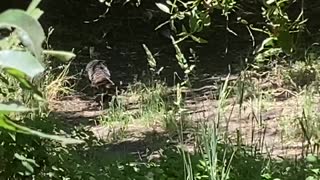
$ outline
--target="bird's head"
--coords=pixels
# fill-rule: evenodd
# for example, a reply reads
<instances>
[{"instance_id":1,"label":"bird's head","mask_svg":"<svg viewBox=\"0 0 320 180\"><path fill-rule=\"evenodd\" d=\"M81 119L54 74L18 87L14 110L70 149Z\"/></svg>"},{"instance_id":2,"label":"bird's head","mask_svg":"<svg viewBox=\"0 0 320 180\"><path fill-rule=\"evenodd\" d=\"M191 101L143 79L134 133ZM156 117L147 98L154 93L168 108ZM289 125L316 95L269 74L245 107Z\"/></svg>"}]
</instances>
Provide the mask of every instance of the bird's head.
<instances>
[{"instance_id":1,"label":"bird's head","mask_svg":"<svg viewBox=\"0 0 320 180\"><path fill-rule=\"evenodd\" d=\"M87 73L91 68L97 65L105 63L103 62L105 61L96 59L91 61L87 64L86 69Z\"/></svg>"}]
</instances>

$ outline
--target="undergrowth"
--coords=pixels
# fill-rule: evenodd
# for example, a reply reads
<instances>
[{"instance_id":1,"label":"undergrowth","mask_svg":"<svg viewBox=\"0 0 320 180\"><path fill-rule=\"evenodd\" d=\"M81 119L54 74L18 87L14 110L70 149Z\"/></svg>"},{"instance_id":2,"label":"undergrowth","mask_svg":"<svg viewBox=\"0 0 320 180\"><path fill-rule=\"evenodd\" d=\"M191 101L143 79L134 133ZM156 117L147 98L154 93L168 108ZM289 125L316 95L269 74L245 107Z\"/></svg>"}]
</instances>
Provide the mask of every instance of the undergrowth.
<instances>
[{"instance_id":1,"label":"undergrowth","mask_svg":"<svg viewBox=\"0 0 320 180\"><path fill-rule=\"evenodd\" d=\"M52 140L43 138L49 136L28 136L2 122L1 127L12 129L0 131L0 179L110 179L183 180L256 180L260 179L271 180L281 179L285 180L320 179L320 163L318 158L319 142L319 117L318 113L319 89L319 56L317 51L306 51L303 60L291 63L285 62L283 54L290 58L295 56L297 40L292 36L301 34L306 21L303 17L303 11L292 21L285 11L286 1L269 1L264 4L261 15L271 28L263 27L259 29L244 23L254 43L255 41L251 30L262 32L267 35L255 53L256 63L241 72L239 78L231 82L228 76L218 89L215 97L206 97L213 102L213 115L199 121L195 121L189 111L184 90L190 87L192 74L195 68L196 55L192 49L192 56L186 58L179 44L186 39L191 39L199 43L206 43L205 39L198 37L198 33L211 24L210 12L214 9L222 9L222 15L229 23L229 12L235 7L236 1L214 2L204 2L204 11L197 10L198 3L172 2L168 0L166 4L156 3L157 7L172 17L166 22L172 26L187 16L189 21L187 28L182 26L179 40L170 35L171 43L174 47L177 63L185 75L180 82L170 87L155 78L164 69L158 65L150 50L144 45L152 77L150 83L134 83L123 92L114 96L102 115L98 117L95 125L106 126L110 131L109 136L99 139L83 125L75 126L49 111L46 102L51 103L63 96L74 93L72 81L76 77L69 74L70 64L55 67L50 63L42 78L33 82L44 94L45 101L39 101L28 91L23 91L17 80L7 76L1 71L0 81L1 97L2 102L17 100L24 102L27 107L33 107L37 109L30 114L24 113L17 115L1 114L1 118L15 119L15 121L46 133L84 140L85 144L71 145L62 144ZM295 157L290 157L289 154L273 153L268 146L273 145L279 150L291 142L300 148L294 152ZM276 124L276 136L284 141L278 142L266 138L275 137L266 133L271 122ZM273 118L269 119L265 115L277 102L283 113L275 113ZM226 31L235 34L227 25ZM137 132L142 134L136 138ZM240 1L239 8L244 3ZM263 63L267 64L264 68Z\"/></svg>"}]
</instances>

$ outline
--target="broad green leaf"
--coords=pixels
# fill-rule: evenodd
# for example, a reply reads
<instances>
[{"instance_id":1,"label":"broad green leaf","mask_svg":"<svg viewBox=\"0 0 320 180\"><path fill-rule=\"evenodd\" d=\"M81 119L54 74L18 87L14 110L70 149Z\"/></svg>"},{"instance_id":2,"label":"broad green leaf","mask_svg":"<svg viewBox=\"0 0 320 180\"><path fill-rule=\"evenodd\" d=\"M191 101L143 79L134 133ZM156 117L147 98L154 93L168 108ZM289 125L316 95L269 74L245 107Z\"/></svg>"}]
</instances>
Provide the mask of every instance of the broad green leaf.
<instances>
[{"instance_id":1,"label":"broad green leaf","mask_svg":"<svg viewBox=\"0 0 320 180\"><path fill-rule=\"evenodd\" d=\"M0 14L0 27L7 26L11 26L16 28L21 42L25 46L32 52L35 54L38 59L40 59L42 51L42 44L45 38L45 35L42 27L38 21L23 10L11 9Z\"/></svg>"},{"instance_id":2,"label":"broad green leaf","mask_svg":"<svg viewBox=\"0 0 320 180\"><path fill-rule=\"evenodd\" d=\"M36 58L30 54L30 52L17 51L9 50L2 50L4 51L0 51L0 67L5 68L11 68L16 69L24 73L30 77L32 78L38 74L44 71L44 68Z\"/></svg>"},{"instance_id":3,"label":"broad green leaf","mask_svg":"<svg viewBox=\"0 0 320 180\"><path fill-rule=\"evenodd\" d=\"M27 76L22 72L16 69L8 68L7 69L6 67L5 72L8 74L12 76L20 82L23 89L32 90L33 85L27 80Z\"/></svg>"},{"instance_id":4,"label":"broad green leaf","mask_svg":"<svg viewBox=\"0 0 320 180\"><path fill-rule=\"evenodd\" d=\"M17 128L9 124L5 121L6 117L4 116L5 115L0 113L0 127L1 127L8 130L16 132L18 132Z\"/></svg>"},{"instance_id":5,"label":"broad green leaf","mask_svg":"<svg viewBox=\"0 0 320 180\"><path fill-rule=\"evenodd\" d=\"M70 52L62 51L48 50L44 50L43 53L48 55L51 56L55 57L60 60L64 62L69 61L76 57L76 55L74 53Z\"/></svg>"},{"instance_id":6,"label":"broad green leaf","mask_svg":"<svg viewBox=\"0 0 320 180\"><path fill-rule=\"evenodd\" d=\"M31 111L33 110L26 107L20 103L12 102L8 102L10 103L0 103L0 112L26 112Z\"/></svg>"},{"instance_id":7,"label":"broad green leaf","mask_svg":"<svg viewBox=\"0 0 320 180\"><path fill-rule=\"evenodd\" d=\"M44 133L34 130L31 129L22 125L19 125L8 119L10 118L7 117L2 115L1 117L0 115L0 127L4 128L8 130L14 131L26 134L33 135L43 138L54 140L59 142L63 144L75 144L84 143L84 141L82 140L72 138L68 138L61 136L56 135L52 135Z\"/></svg>"},{"instance_id":8,"label":"broad green leaf","mask_svg":"<svg viewBox=\"0 0 320 180\"><path fill-rule=\"evenodd\" d=\"M158 8L164 12L168 14L171 14L169 7L161 3L155 3Z\"/></svg>"},{"instance_id":9,"label":"broad green leaf","mask_svg":"<svg viewBox=\"0 0 320 180\"><path fill-rule=\"evenodd\" d=\"M198 27L198 22L197 24L198 20L197 15L195 11L195 10L194 8L191 12L191 17L190 15L189 22L190 32L193 33L197 31Z\"/></svg>"},{"instance_id":10,"label":"broad green leaf","mask_svg":"<svg viewBox=\"0 0 320 180\"><path fill-rule=\"evenodd\" d=\"M166 0L166 3L171 6L177 6L170 1L170 0Z\"/></svg>"}]
</instances>

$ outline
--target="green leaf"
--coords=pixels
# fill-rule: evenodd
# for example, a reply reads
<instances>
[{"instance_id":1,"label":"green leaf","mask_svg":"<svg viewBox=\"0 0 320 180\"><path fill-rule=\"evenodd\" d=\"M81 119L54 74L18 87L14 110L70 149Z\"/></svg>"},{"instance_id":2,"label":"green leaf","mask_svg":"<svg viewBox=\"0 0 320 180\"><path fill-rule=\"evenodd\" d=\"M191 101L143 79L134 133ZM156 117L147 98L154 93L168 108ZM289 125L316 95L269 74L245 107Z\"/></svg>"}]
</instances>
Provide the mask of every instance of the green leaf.
<instances>
[{"instance_id":1,"label":"green leaf","mask_svg":"<svg viewBox=\"0 0 320 180\"><path fill-rule=\"evenodd\" d=\"M284 52L289 54L289 52L290 54L293 46L293 38L291 34L290 35L289 31L283 31L279 33L278 40L280 47L282 48Z\"/></svg>"},{"instance_id":2,"label":"green leaf","mask_svg":"<svg viewBox=\"0 0 320 180\"><path fill-rule=\"evenodd\" d=\"M0 112L25 112L32 111L32 109L26 107L20 103L10 102L8 103L0 103Z\"/></svg>"},{"instance_id":3,"label":"green leaf","mask_svg":"<svg viewBox=\"0 0 320 180\"><path fill-rule=\"evenodd\" d=\"M266 3L267 4L269 5L277 1L275 0L267 0Z\"/></svg>"},{"instance_id":4,"label":"green leaf","mask_svg":"<svg viewBox=\"0 0 320 180\"><path fill-rule=\"evenodd\" d=\"M306 161L312 163L316 162L317 161L317 157L313 155L309 154L308 154L306 158Z\"/></svg>"},{"instance_id":5,"label":"green leaf","mask_svg":"<svg viewBox=\"0 0 320 180\"><path fill-rule=\"evenodd\" d=\"M0 67L5 68L11 68L16 69L24 73L30 77L32 78L38 74L44 71L44 68L36 58L30 54L30 52L17 51L9 50L2 50L4 51L0 51Z\"/></svg>"},{"instance_id":6,"label":"green leaf","mask_svg":"<svg viewBox=\"0 0 320 180\"><path fill-rule=\"evenodd\" d=\"M209 14L207 13L202 12L198 15L200 15L200 18L203 24L203 26L207 26L206 27L211 25L211 18Z\"/></svg>"},{"instance_id":7,"label":"green leaf","mask_svg":"<svg viewBox=\"0 0 320 180\"><path fill-rule=\"evenodd\" d=\"M34 169L30 163L26 161L23 161L21 162L24 167L30 172L33 173L34 171Z\"/></svg>"},{"instance_id":8,"label":"green leaf","mask_svg":"<svg viewBox=\"0 0 320 180\"><path fill-rule=\"evenodd\" d=\"M37 7L41 1L42 0L32 0L32 1L29 5L26 11L26 12L30 14L31 13L35 10L38 9Z\"/></svg>"},{"instance_id":9,"label":"green leaf","mask_svg":"<svg viewBox=\"0 0 320 180\"><path fill-rule=\"evenodd\" d=\"M41 1L42 0L32 0L32 1L29 5L26 11L29 15L36 19L39 19L44 12L41 9L37 8L37 7Z\"/></svg>"},{"instance_id":10,"label":"green leaf","mask_svg":"<svg viewBox=\"0 0 320 180\"><path fill-rule=\"evenodd\" d=\"M7 68L6 67L5 72L13 77L21 83L20 85L23 89L32 90L33 86L33 84L27 80L27 76L22 72L18 70L10 68Z\"/></svg>"},{"instance_id":11,"label":"green leaf","mask_svg":"<svg viewBox=\"0 0 320 180\"><path fill-rule=\"evenodd\" d=\"M27 79L24 73L15 69L10 68L6 68L8 69L5 69L8 74L12 76L20 82L20 84L21 88L33 91L34 95L34 97L36 97L39 99L37 100L42 100L42 93Z\"/></svg>"},{"instance_id":12,"label":"green leaf","mask_svg":"<svg viewBox=\"0 0 320 180\"><path fill-rule=\"evenodd\" d=\"M1 127L8 130L18 132L18 129L17 131L16 127L13 126L9 124L5 121L6 117L5 118L4 114L0 114L0 127Z\"/></svg>"},{"instance_id":13,"label":"green leaf","mask_svg":"<svg viewBox=\"0 0 320 180\"><path fill-rule=\"evenodd\" d=\"M52 56L64 62L70 61L71 60L77 56L74 53L70 52L62 51L48 50L44 50L43 53L48 55L51 56Z\"/></svg>"},{"instance_id":14,"label":"green leaf","mask_svg":"<svg viewBox=\"0 0 320 180\"><path fill-rule=\"evenodd\" d=\"M270 45L273 46L273 41L277 39L273 37L269 37L265 39L264 39L262 43L258 46L257 47L255 51L252 53L254 54L258 53L265 49L265 47Z\"/></svg>"},{"instance_id":15,"label":"green leaf","mask_svg":"<svg viewBox=\"0 0 320 180\"><path fill-rule=\"evenodd\" d=\"M70 138L62 137L64 136L52 135L44 133L34 130L31 129L22 125L19 125L10 120L7 116L1 115L0 118L0 127L1 127L5 129L22 133L26 134L33 135L43 138L54 140L59 142L63 144L75 144L84 143L84 141L82 140Z\"/></svg>"},{"instance_id":16,"label":"green leaf","mask_svg":"<svg viewBox=\"0 0 320 180\"><path fill-rule=\"evenodd\" d=\"M195 10L194 8L191 12L191 17L190 15L189 22L190 32L192 33L197 32L198 27L199 29L198 25L200 24L197 23L198 21L197 15L195 11Z\"/></svg>"},{"instance_id":17,"label":"green leaf","mask_svg":"<svg viewBox=\"0 0 320 180\"><path fill-rule=\"evenodd\" d=\"M25 12L26 11L14 9L10 9L0 14L0 27L7 26L15 27L18 30L16 31L19 36L20 40L24 46L26 46L31 52L35 54L38 59L40 59L42 51L42 44L45 38L45 35L42 27L38 21L30 15Z\"/></svg>"},{"instance_id":18,"label":"green leaf","mask_svg":"<svg viewBox=\"0 0 320 180\"><path fill-rule=\"evenodd\" d=\"M305 180L318 180L318 179L312 176L308 176Z\"/></svg>"},{"instance_id":19,"label":"green leaf","mask_svg":"<svg viewBox=\"0 0 320 180\"><path fill-rule=\"evenodd\" d=\"M155 3L158 8L164 12L168 14L171 14L169 7L168 7L165 5L161 3Z\"/></svg>"},{"instance_id":20,"label":"green leaf","mask_svg":"<svg viewBox=\"0 0 320 180\"><path fill-rule=\"evenodd\" d=\"M30 163L34 165L39 167L39 166L35 161L34 159L30 159L24 156L17 153L15 153L14 156L15 158L20 160L21 161L25 161Z\"/></svg>"},{"instance_id":21,"label":"green leaf","mask_svg":"<svg viewBox=\"0 0 320 180\"><path fill-rule=\"evenodd\" d=\"M199 37L198 37L191 35L190 36L191 38L198 43L208 43L208 41Z\"/></svg>"},{"instance_id":22,"label":"green leaf","mask_svg":"<svg viewBox=\"0 0 320 180\"><path fill-rule=\"evenodd\" d=\"M310 170L313 172L313 173L318 175L320 171L320 169L316 168L314 168Z\"/></svg>"},{"instance_id":23,"label":"green leaf","mask_svg":"<svg viewBox=\"0 0 320 180\"><path fill-rule=\"evenodd\" d=\"M156 30L160 29L161 27L169 23L170 23L169 19L168 21L166 21L157 26L155 29Z\"/></svg>"},{"instance_id":24,"label":"green leaf","mask_svg":"<svg viewBox=\"0 0 320 180\"><path fill-rule=\"evenodd\" d=\"M282 52L283 52L281 48L271 48L263 52L258 54L255 58L255 61L260 62L262 62L268 60L267 58L271 56L278 55Z\"/></svg>"},{"instance_id":25,"label":"green leaf","mask_svg":"<svg viewBox=\"0 0 320 180\"><path fill-rule=\"evenodd\" d=\"M30 13L29 12L30 16L31 16L36 19L39 19L41 17L44 12L45 11L40 10L42 9L37 8L35 9Z\"/></svg>"}]
</instances>

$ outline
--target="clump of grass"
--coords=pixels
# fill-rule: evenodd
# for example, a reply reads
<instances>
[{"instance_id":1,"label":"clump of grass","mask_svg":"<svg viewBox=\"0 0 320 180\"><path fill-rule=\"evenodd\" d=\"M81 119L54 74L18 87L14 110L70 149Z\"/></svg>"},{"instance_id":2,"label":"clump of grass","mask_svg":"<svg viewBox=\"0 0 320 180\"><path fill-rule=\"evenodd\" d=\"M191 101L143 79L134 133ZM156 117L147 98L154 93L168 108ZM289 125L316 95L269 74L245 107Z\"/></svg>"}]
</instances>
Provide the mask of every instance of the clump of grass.
<instances>
[{"instance_id":1,"label":"clump of grass","mask_svg":"<svg viewBox=\"0 0 320 180\"><path fill-rule=\"evenodd\" d=\"M198 140L194 148L194 153L201 157L197 162L193 162L189 152L184 149L184 134L182 124L184 122L180 122L181 129L177 129L179 134L180 144L183 146L180 146L181 157L182 157L184 164L184 179L188 180L199 179L203 178L213 180L224 180L229 179L232 159L234 155L235 151L227 158L227 149L220 151L218 148L218 139L219 129L217 125L218 124L227 119L222 118L225 117L226 100L231 90L228 86L228 76L225 83L223 85L219 94L217 113L216 117L209 122L202 124L195 134L195 139ZM184 110L183 105L183 99L179 90L179 85L177 91L177 99L175 103L178 109L178 114L183 117L178 118L183 121ZM223 158L219 160L218 155L223 154ZM197 165L195 169L194 164L198 164Z\"/></svg>"},{"instance_id":2,"label":"clump of grass","mask_svg":"<svg viewBox=\"0 0 320 180\"><path fill-rule=\"evenodd\" d=\"M288 85L292 88L299 91L303 90L303 87L308 86L318 86L319 88L320 72L320 65L319 60L320 56L319 45L317 44L318 45L313 45L306 50L305 49L305 53L303 61L299 61L295 62L289 67L282 68L282 72L286 85Z\"/></svg>"},{"instance_id":3,"label":"clump of grass","mask_svg":"<svg viewBox=\"0 0 320 180\"><path fill-rule=\"evenodd\" d=\"M68 75L69 71L69 68L71 63L66 64L68 65L59 66L57 69L62 69L57 76L54 72L53 74L52 71L56 70L56 69L52 69L46 74L44 79L45 83L45 88L44 93L45 91L45 96L48 101L49 102L63 95L68 95L75 91L72 88L73 86L70 81L76 78L73 76Z\"/></svg>"},{"instance_id":4,"label":"clump of grass","mask_svg":"<svg viewBox=\"0 0 320 180\"><path fill-rule=\"evenodd\" d=\"M299 105L298 110L295 114L292 114L292 116L288 116L281 119L280 125L283 131L286 138L289 139L300 139L306 142L310 145L320 140L320 130L319 132L320 124L320 116L318 113L318 109L317 105L319 100L319 95L317 94L312 86L309 86L304 88L303 94L298 97L297 100Z\"/></svg>"},{"instance_id":5,"label":"clump of grass","mask_svg":"<svg viewBox=\"0 0 320 180\"><path fill-rule=\"evenodd\" d=\"M21 101L23 96L23 95L27 93L27 91L22 91L21 87L20 89L19 86L19 82L11 76L4 73L0 73L0 80L1 78L0 85L0 100L4 102L6 101L13 100ZM12 93L13 92L15 93Z\"/></svg>"},{"instance_id":6,"label":"clump of grass","mask_svg":"<svg viewBox=\"0 0 320 180\"><path fill-rule=\"evenodd\" d=\"M169 98L166 97L170 89L162 83L155 83L149 86L139 82L129 86L127 90L120 95L114 96L112 101L109 103L109 107L105 111L105 115L101 116L99 120L102 124L109 127L113 124L113 125L121 123L124 128L129 124L134 124L138 126L145 127L159 127L164 129L168 123L167 119L171 118L171 114L169 112L170 102Z\"/></svg>"},{"instance_id":7,"label":"clump of grass","mask_svg":"<svg viewBox=\"0 0 320 180\"><path fill-rule=\"evenodd\" d=\"M316 68L320 68L314 65L317 65L315 64L311 65L304 62L297 62L291 66L293 67L289 69L286 69L284 72L285 76L286 84L291 84L294 88L298 90L298 89L307 85L311 85L316 80L319 75Z\"/></svg>"}]
</instances>

